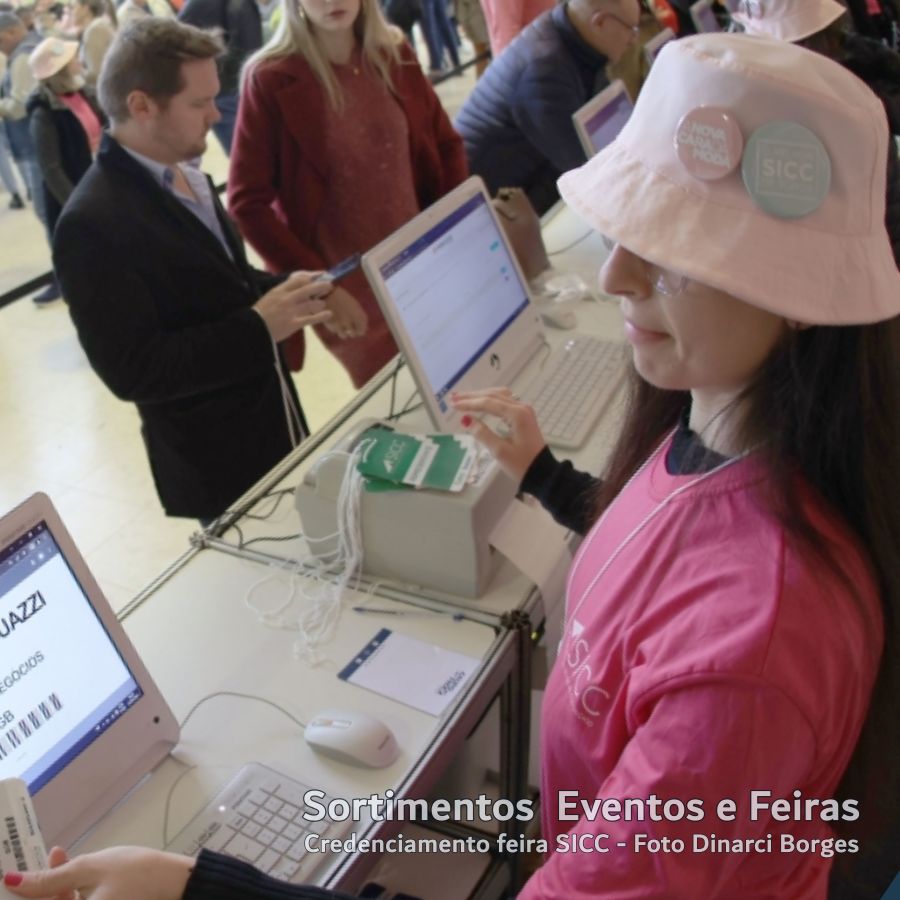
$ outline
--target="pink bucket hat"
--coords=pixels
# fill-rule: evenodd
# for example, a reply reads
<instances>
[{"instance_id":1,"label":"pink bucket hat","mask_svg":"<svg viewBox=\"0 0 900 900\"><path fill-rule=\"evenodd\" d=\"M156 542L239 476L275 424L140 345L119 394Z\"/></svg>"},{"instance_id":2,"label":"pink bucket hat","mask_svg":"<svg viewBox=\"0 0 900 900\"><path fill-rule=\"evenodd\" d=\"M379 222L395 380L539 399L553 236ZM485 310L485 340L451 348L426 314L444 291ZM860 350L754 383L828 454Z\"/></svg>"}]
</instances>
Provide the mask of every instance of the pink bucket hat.
<instances>
[{"instance_id":1,"label":"pink bucket hat","mask_svg":"<svg viewBox=\"0 0 900 900\"><path fill-rule=\"evenodd\" d=\"M49 37L40 42L31 53L28 60L32 73L37 80L43 80L60 72L74 57L78 51L78 42L62 40L57 38Z\"/></svg>"},{"instance_id":2,"label":"pink bucket hat","mask_svg":"<svg viewBox=\"0 0 900 900\"><path fill-rule=\"evenodd\" d=\"M736 34L709 34L685 38L666 45L652 68L630 119L614 142L581 167L564 174L557 184L567 204L594 228L649 261L792 320L813 324L863 324L900 315L900 279L885 226L885 195L889 133L882 104L862 82L833 61L792 44Z\"/></svg>"},{"instance_id":3,"label":"pink bucket hat","mask_svg":"<svg viewBox=\"0 0 900 900\"><path fill-rule=\"evenodd\" d=\"M822 30L848 11L836 0L741 0L738 10L732 18L742 25L747 33L789 42L800 41Z\"/></svg>"}]
</instances>

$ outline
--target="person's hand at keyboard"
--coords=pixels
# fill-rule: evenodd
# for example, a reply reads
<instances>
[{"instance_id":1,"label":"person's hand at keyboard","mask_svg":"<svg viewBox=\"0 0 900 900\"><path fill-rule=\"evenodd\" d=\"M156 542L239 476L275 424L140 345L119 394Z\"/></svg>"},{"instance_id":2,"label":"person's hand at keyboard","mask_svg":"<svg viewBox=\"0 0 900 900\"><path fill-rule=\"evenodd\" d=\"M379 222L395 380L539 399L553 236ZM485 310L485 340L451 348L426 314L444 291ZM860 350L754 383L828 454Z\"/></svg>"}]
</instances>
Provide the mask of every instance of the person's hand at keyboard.
<instances>
[{"instance_id":1,"label":"person's hand at keyboard","mask_svg":"<svg viewBox=\"0 0 900 900\"><path fill-rule=\"evenodd\" d=\"M519 483L546 443L539 427L533 407L520 401L508 388L495 388L469 392L454 392L450 399L454 408L464 414L460 422L476 439L489 450L503 469ZM483 420L482 416L490 416L499 421L493 429Z\"/></svg>"}]
</instances>

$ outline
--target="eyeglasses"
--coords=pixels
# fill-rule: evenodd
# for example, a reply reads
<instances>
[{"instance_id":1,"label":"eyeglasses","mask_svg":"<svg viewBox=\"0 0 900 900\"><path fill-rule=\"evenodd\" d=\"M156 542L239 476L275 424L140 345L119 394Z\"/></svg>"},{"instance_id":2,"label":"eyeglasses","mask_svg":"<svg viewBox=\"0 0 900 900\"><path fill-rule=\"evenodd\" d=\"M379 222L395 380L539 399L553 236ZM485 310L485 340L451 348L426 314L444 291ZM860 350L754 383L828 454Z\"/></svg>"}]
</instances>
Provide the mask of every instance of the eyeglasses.
<instances>
[{"instance_id":1,"label":"eyeglasses","mask_svg":"<svg viewBox=\"0 0 900 900\"><path fill-rule=\"evenodd\" d=\"M615 13L607 11L605 14L614 20L623 27L629 31L636 39L640 33L640 25L631 25Z\"/></svg>"},{"instance_id":2,"label":"eyeglasses","mask_svg":"<svg viewBox=\"0 0 900 900\"><path fill-rule=\"evenodd\" d=\"M686 276L655 265L641 258L650 286L658 293L672 297L680 295L686 288L689 280ZM617 242L606 236L602 236L603 244L610 253L616 248Z\"/></svg>"}]
</instances>

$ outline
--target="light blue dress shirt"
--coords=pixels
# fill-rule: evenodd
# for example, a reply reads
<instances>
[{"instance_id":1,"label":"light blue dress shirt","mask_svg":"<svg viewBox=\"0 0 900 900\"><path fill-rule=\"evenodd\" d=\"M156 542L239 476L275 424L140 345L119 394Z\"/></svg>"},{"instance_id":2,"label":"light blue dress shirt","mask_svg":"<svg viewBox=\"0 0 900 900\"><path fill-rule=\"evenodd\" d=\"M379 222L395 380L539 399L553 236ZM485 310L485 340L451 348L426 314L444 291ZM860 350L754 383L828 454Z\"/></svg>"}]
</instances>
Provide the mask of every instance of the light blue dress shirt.
<instances>
[{"instance_id":1,"label":"light blue dress shirt","mask_svg":"<svg viewBox=\"0 0 900 900\"><path fill-rule=\"evenodd\" d=\"M196 198L187 196L175 191L173 185L175 175L174 168L158 162L122 145L131 156L148 170L156 182L172 195L207 227L218 240L229 257L233 260L233 255L216 213L211 186L206 176L199 168L200 159L196 158L181 166L181 171L191 188Z\"/></svg>"}]
</instances>

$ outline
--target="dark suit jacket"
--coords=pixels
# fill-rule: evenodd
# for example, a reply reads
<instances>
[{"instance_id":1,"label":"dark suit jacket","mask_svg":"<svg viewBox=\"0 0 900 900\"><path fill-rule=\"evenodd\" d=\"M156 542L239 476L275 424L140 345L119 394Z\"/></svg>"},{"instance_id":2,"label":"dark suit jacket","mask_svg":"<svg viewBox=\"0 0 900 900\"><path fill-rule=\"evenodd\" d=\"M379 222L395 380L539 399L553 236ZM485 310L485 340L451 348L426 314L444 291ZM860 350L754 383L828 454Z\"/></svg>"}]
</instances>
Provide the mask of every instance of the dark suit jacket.
<instances>
[{"instance_id":1,"label":"dark suit jacket","mask_svg":"<svg viewBox=\"0 0 900 900\"><path fill-rule=\"evenodd\" d=\"M54 234L54 264L82 345L95 371L118 398L136 402L157 491L167 514L200 518L216 517L292 448L269 333L252 304L280 279L252 269L246 260L239 236L217 201L217 211L235 260L231 260L211 231L167 191L110 136L105 134L98 157L67 202ZM291 381L286 375L292 401L300 408Z\"/></svg>"}]
</instances>

